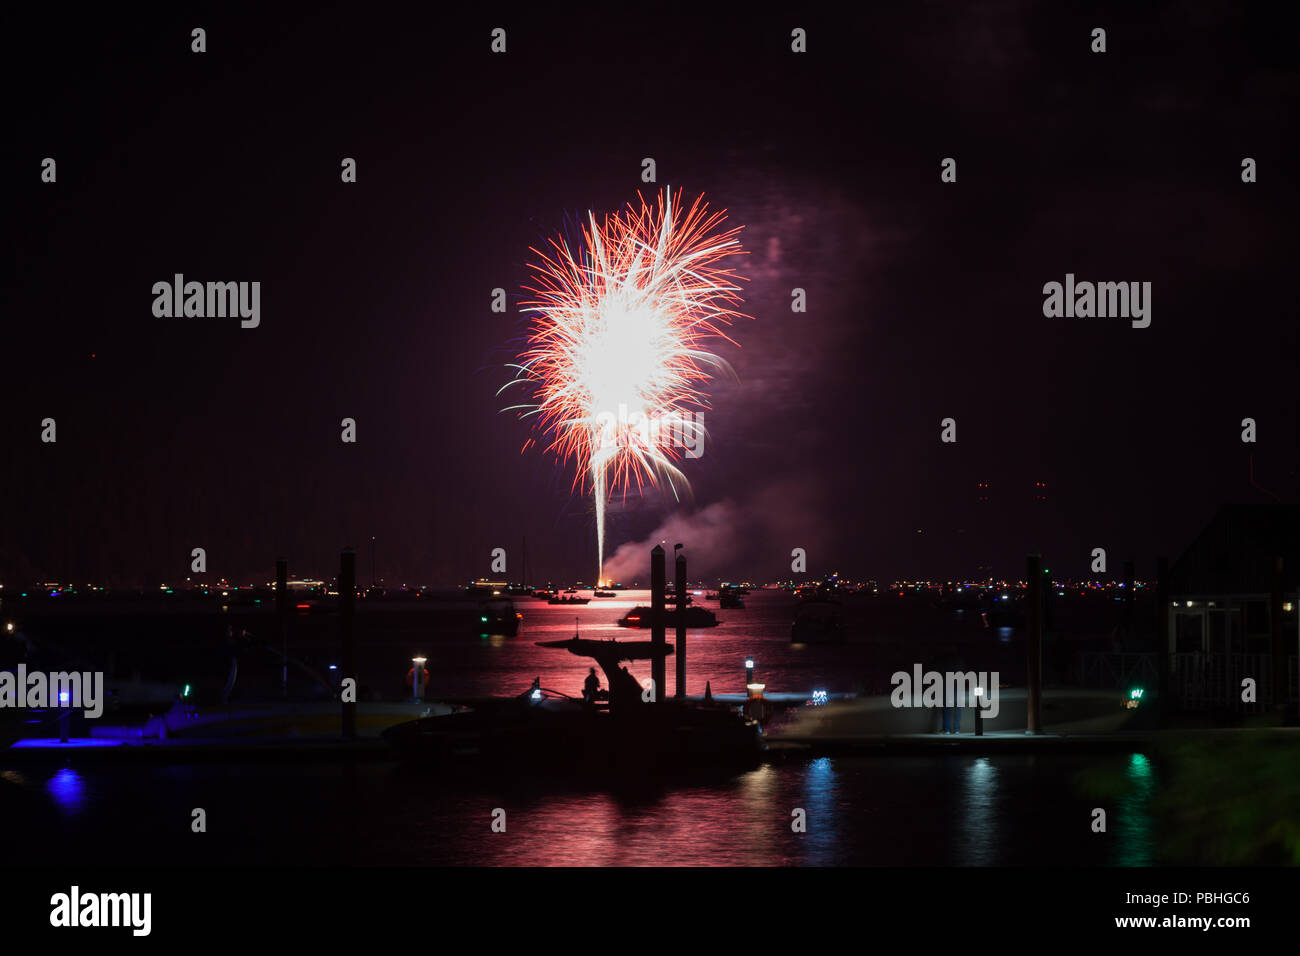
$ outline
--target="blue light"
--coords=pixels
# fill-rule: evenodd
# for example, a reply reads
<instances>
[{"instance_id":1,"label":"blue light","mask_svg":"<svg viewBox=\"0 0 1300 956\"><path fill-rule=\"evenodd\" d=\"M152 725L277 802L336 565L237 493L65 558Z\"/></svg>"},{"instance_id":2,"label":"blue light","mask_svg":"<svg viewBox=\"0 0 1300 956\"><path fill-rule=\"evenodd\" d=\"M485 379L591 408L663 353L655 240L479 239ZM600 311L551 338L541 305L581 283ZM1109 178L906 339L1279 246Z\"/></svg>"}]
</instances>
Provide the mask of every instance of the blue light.
<instances>
[{"instance_id":1,"label":"blue light","mask_svg":"<svg viewBox=\"0 0 1300 956\"><path fill-rule=\"evenodd\" d=\"M533 700L540 700L542 697L542 693L540 689L533 690L533 691L531 696Z\"/></svg>"},{"instance_id":2,"label":"blue light","mask_svg":"<svg viewBox=\"0 0 1300 956\"><path fill-rule=\"evenodd\" d=\"M58 697L60 704L68 704L70 697L69 691L60 691Z\"/></svg>"},{"instance_id":3,"label":"blue light","mask_svg":"<svg viewBox=\"0 0 1300 956\"><path fill-rule=\"evenodd\" d=\"M329 671L330 670L337 670L337 665L332 664L328 666Z\"/></svg>"},{"instance_id":4,"label":"blue light","mask_svg":"<svg viewBox=\"0 0 1300 956\"><path fill-rule=\"evenodd\" d=\"M812 700L814 705L822 705L828 702L828 693L824 690L813 690Z\"/></svg>"},{"instance_id":5,"label":"blue light","mask_svg":"<svg viewBox=\"0 0 1300 956\"><path fill-rule=\"evenodd\" d=\"M69 769L64 769L59 771L51 777L46 786L48 792L62 810L75 812L81 810L85 804L84 781L76 771Z\"/></svg>"}]
</instances>

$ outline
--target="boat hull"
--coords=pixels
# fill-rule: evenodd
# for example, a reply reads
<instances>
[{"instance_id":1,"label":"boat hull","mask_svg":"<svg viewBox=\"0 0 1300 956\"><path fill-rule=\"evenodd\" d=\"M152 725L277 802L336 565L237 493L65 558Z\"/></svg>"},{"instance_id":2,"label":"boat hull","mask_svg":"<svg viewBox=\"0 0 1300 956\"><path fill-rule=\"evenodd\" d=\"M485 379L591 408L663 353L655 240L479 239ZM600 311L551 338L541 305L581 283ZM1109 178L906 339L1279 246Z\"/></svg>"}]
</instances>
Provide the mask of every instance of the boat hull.
<instances>
[{"instance_id":1,"label":"boat hull","mask_svg":"<svg viewBox=\"0 0 1300 956\"><path fill-rule=\"evenodd\" d=\"M525 768L543 772L637 775L721 767L741 769L759 764L763 751L758 725L726 709L678 705L674 702L632 707L622 714L567 702L510 701L497 708L415 720L389 729L383 736L406 757L436 764L476 765L487 768Z\"/></svg>"}]
</instances>

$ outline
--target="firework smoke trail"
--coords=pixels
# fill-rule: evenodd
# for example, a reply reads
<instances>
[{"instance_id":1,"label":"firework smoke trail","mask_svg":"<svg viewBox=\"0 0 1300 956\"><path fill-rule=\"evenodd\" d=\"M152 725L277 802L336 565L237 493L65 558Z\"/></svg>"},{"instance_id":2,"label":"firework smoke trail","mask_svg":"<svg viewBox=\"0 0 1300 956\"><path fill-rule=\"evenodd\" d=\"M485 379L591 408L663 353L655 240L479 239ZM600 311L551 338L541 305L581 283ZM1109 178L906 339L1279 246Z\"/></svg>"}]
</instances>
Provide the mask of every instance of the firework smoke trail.
<instances>
[{"instance_id":1,"label":"firework smoke trail","mask_svg":"<svg viewBox=\"0 0 1300 956\"><path fill-rule=\"evenodd\" d=\"M590 212L576 250L563 238L550 240L548 250L533 249L531 299L520 304L531 324L510 385L531 385L536 403L515 406L549 441L546 450L575 465L574 488L591 486L596 510L598 581L602 580L606 502L614 493L666 482L675 495L689 484L676 464L684 447L699 448L705 433L695 413L709 406L703 389L713 372L730 370L725 361L706 348L715 339L731 340L722 329L739 317L741 278L725 263L741 253L738 227L719 232L726 211L711 213L700 197L688 209L666 189L651 206L638 192L639 208L632 205L599 221Z\"/></svg>"}]
</instances>

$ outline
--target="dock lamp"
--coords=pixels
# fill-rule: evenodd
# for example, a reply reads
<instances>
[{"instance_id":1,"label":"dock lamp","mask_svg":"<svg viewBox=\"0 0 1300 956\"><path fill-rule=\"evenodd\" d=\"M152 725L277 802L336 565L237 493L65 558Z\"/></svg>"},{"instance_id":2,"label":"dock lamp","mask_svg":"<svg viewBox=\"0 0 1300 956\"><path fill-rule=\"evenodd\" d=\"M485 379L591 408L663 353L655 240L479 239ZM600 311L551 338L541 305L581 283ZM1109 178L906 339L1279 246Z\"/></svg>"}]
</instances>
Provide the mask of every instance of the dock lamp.
<instances>
[{"instance_id":1,"label":"dock lamp","mask_svg":"<svg viewBox=\"0 0 1300 956\"><path fill-rule=\"evenodd\" d=\"M983 736L983 714L982 700L984 693L984 688L976 686L973 692L975 700L974 733L977 736Z\"/></svg>"},{"instance_id":2,"label":"dock lamp","mask_svg":"<svg viewBox=\"0 0 1300 956\"><path fill-rule=\"evenodd\" d=\"M69 726L72 713L71 709L67 709L70 701L70 694L67 690L58 692L58 701L60 708L57 719L60 735L60 743L69 743Z\"/></svg>"},{"instance_id":3,"label":"dock lamp","mask_svg":"<svg viewBox=\"0 0 1300 956\"><path fill-rule=\"evenodd\" d=\"M754 683L754 660L750 658L745 659L746 681L746 685Z\"/></svg>"},{"instance_id":4,"label":"dock lamp","mask_svg":"<svg viewBox=\"0 0 1300 956\"><path fill-rule=\"evenodd\" d=\"M422 696L422 680L424 672L424 665L428 659L420 655L412 658L413 665L412 672L412 677L413 697L418 701Z\"/></svg>"}]
</instances>

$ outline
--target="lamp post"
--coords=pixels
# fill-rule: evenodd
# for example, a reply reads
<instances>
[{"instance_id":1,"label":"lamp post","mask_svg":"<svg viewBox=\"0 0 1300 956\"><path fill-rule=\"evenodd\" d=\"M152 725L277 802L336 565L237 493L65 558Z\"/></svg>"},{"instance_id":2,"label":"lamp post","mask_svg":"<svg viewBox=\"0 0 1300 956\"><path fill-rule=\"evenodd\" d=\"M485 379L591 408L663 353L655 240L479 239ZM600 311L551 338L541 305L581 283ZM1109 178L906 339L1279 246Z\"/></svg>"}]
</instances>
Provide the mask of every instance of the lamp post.
<instances>
[{"instance_id":1,"label":"lamp post","mask_svg":"<svg viewBox=\"0 0 1300 956\"><path fill-rule=\"evenodd\" d=\"M424 668L427 658L420 656L412 657L413 664L412 675L413 698L418 701L422 698L423 683L422 679Z\"/></svg>"}]
</instances>

